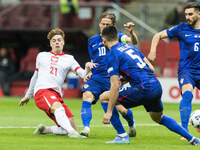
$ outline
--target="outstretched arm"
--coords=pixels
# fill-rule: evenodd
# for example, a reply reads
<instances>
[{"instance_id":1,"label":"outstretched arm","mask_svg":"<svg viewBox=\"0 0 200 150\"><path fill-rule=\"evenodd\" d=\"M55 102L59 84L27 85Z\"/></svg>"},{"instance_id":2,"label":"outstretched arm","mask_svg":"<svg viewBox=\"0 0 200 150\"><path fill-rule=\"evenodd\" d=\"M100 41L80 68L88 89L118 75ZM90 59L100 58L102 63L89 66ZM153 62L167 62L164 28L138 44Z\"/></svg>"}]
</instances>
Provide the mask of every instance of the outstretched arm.
<instances>
[{"instance_id":1,"label":"outstretched arm","mask_svg":"<svg viewBox=\"0 0 200 150\"><path fill-rule=\"evenodd\" d=\"M124 27L129 31L131 37L127 37L126 40L127 43L135 45L138 43L138 39L136 33L134 31L134 23L133 22L129 22L125 24L124 23Z\"/></svg>"},{"instance_id":2,"label":"outstretched arm","mask_svg":"<svg viewBox=\"0 0 200 150\"><path fill-rule=\"evenodd\" d=\"M156 50L157 46L160 41L161 40L168 37L166 30L164 30L160 32L156 34L155 34L152 40L151 45L150 52L147 58L152 64L155 60L156 58Z\"/></svg>"},{"instance_id":3,"label":"outstretched arm","mask_svg":"<svg viewBox=\"0 0 200 150\"><path fill-rule=\"evenodd\" d=\"M19 106L23 106L23 105L28 103L30 98L31 98L34 91L34 89L38 76L38 71L35 71L31 79L29 87L24 97L25 98L22 98L19 104Z\"/></svg>"},{"instance_id":4,"label":"outstretched arm","mask_svg":"<svg viewBox=\"0 0 200 150\"><path fill-rule=\"evenodd\" d=\"M155 70L153 66L148 60L146 57L143 59L145 62L154 73L155 71Z\"/></svg>"},{"instance_id":5,"label":"outstretched arm","mask_svg":"<svg viewBox=\"0 0 200 150\"><path fill-rule=\"evenodd\" d=\"M114 75L112 76L111 76L110 80L111 84L110 93L109 102L108 106L107 111L103 117L102 123L103 122L104 124L108 124L110 123L110 119L112 115L112 112L117 100L119 93L119 77L118 75Z\"/></svg>"},{"instance_id":6,"label":"outstretched arm","mask_svg":"<svg viewBox=\"0 0 200 150\"><path fill-rule=\"evenodd\" d=\"M96 63L88 62L85 64L85 69L82 69L81 67L76 71L77 75L81 77L81 78L85 78L85 76L89 73L92 68L96 67L97 64Z\"/></svg>"}]
</instances>

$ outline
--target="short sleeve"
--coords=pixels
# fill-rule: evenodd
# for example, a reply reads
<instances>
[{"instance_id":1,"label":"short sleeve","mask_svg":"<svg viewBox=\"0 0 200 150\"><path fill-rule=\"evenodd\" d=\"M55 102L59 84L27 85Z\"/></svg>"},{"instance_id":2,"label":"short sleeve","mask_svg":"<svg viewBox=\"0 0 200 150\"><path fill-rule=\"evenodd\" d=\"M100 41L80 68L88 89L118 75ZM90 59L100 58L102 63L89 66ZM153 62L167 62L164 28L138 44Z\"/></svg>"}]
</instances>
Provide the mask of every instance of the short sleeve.
<instances>
[{"instance_id":1,"label":"short sleeve","mask_svg":"<svg viewBox=\"0 0 200 150\"><path fill-rule=\"evenodd\" d=\"M113 75L119 75L119 63L118 59L116 55L113 51L109 51L111 52L107 55L107 60L106 58L107 62L107 67L108 77L111 77Z\"/></svg>"},{"instance_id":2,"label":"short sleeve","mask_svg":"<svg viewBox=\"0 0 200 150\"><path fill-rule=\"evenodd\" d=\"M169 37L169 38L178 37L182 29L183 24L179 24L179 25L174 26L171 28L166 30Z\"/></svg>"}]
</instances>

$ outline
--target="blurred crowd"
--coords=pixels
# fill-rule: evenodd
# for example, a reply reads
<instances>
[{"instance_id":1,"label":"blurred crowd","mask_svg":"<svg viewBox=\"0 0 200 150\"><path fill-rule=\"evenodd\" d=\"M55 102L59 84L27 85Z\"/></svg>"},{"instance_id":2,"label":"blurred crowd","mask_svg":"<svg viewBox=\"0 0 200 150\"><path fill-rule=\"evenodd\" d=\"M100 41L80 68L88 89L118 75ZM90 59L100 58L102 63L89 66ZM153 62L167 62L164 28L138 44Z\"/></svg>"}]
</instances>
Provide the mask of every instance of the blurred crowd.
<instances>
[{"instance_id":1,"label":"blurred crowd","mask_svg":"<svg viewBox=\"0 0 200 150\"><path fill-rule=\"evenodd\" d=\"M29 81L31 78L35 69L35 63L38 52L39 54L39 49L34 47L29 49L28 50L26 55L20 60L19 61L19 69L17 66L17 62L16 57L12 48L4 47L0 47L0 82L3 93L3 94L7 96L10 95L10 86L11 82L16 81Z\"/></svg>"},{"instance_id":2,"label":"blurred crowd","mask_svg":"<svg viewBox=\"0 0 200 150\"><path fill-rule=\"evenodd\" d=\"M185 18L184 9L185 4L189 2L199 2L196 0L180 0L174 8L174 9L171 10L166 16L164 22L164 27L162 28L166 29L170 28L175 25L177 25L181 22L186 22Z\"/></svg>"}]
</instances>

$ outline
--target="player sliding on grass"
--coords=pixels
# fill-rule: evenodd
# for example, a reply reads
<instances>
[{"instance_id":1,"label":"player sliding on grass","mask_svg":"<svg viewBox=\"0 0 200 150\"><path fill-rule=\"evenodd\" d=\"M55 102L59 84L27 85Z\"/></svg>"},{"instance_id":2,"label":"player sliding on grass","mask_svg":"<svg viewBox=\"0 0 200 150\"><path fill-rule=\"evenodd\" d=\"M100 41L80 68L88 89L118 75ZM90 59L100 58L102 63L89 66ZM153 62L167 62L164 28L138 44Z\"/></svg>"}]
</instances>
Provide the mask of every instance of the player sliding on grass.
<instances>
[{"instance_id":1,"label":"player sliding on grass","mask_svg":"<svg viewBox=\"0 0 200 150\"><path fill-rule=\"evenodd\" d=\"M103 118L103 123L106 124L112 123L113 118L115 117L115 113L113 113L113 109L116 103L117 102L121 104L126 108L130 108L138 106L143 105L146 110L150 115L153 121L160 124L166 126L170 130L184 137L193 145L200 145L200 140L191 135L188 131L179 125L173 118L163 115L163 107L161 99L162 92L162 88L158 80L155 76L151 68L152 66L149 62L144 56L135 46L128 44L118 43L118 36L116 28L113 26L106 26L102 32L102 36L104 43L105 47L110 50L106 58L107 66L107 71L110 77L111 82L111 86L110 90L104 93L99 97L104 104L104 110L107 111ZM130 143L128 136L118 136L112 141L106 143ZM118 81L119 79L119 75L121 75L130 83L130 87L124 87L122 86L119 91L119 85Z\"/></svg>"},{"instance_id":2,"label":"player sliding on grass","mask_svg":"<svg viewBox=\"0 0 200 150\"><path fill-rule=\"evenodd\" d=\"M51 127L46 127L42 125L39 126L33 134L43 134L47 133L62 134L68 134L69 137L76 138L80 138L84 137L77 132L77 127L73 115L69 109L64 103L61 97L62 95L61 89L65 79L66 75L71 68L74 72L82 78L86 77L85 76L91 68L95 67L95 64L89 62L85 64L86 69L84 71L80 66L73 56L64 54L63 49L64 43L64 38L65 34L61 29L58 28L51 30L48 34L47 38L49 39L52 50L51 52L42 52L38 54L36 61L36 68L34 74L32 78L27 92L24 98L20 101L19 106L23 106L23 105L28 103L34 91L34 97L36 106L46 112L46 114L58 125Z\"/></svg>"}]
</instances>

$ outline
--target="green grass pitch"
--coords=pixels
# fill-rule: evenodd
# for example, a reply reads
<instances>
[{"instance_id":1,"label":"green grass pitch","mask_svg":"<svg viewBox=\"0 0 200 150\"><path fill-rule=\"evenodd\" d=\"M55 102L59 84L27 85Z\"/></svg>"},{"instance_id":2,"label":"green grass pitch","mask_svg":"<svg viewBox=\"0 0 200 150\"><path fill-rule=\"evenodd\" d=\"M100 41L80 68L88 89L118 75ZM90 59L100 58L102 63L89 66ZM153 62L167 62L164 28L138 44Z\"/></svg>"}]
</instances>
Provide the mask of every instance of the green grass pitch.
<instances>
[{"instance_id":1,"label":"green grass pitch","mask_svg":"<svg viewBox=\"0 0 200 150\"><path fill-rule=\"evenodd\" d=\"M27 105L22 107L18 107L18 104L21 98L22 97L6 97L0 99L0 150L57 150L55 149L64 150L117 150L131 150L129 149L138 150L191 150L195 150L200 149L200 146L194 146L190 145L187 141L181 141L180 136L176 134L171 132L166 128L162 126L156 124L152 121L147 113L142 106L136 108L132 108L136 122L137 135L135 138L131 138L130 144L124 145L109 145L104 143L114 139L116 135L115 130L109 125L104 125L101 121L104 113L101 107L99 101L96 105L92 106L93 117L91 123L91 134L90 138L86 139L71 139L66 136L60 136L51 134L45 135L33 135L33 132L37 126L41 123L50 126L54 125L54 122L47 117L44 112L40 110L36 107L33 98ZM75 116L75 119L80 131L82 128L81 116L80 112L82 103L80 99L65 99L65 102L69 107ZM180 123L179 110L178 104L170 104L164 103L164 114L173 117L176 121ZM195 129L189 124L189 129L192 134L200 138L200 133L197 133ZM128 131L128 127L126 121L121 117L122 122L126 130ZM200 109L199 104L193 104L193 110Z\"/></svg>"}]
</instances>

